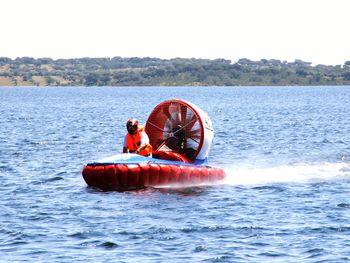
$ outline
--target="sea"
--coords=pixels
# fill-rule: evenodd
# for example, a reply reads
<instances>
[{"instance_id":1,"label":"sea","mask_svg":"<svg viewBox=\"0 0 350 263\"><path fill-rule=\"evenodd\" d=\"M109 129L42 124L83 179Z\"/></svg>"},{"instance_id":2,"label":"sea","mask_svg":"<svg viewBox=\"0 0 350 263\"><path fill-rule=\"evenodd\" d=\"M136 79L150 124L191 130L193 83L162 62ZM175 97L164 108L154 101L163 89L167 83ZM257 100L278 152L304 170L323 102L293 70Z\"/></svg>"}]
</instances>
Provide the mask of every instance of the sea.
<instances>
[{"instance_id":1,"label":"sea","mask_svg":"<svg viewBox=\"0 0 350 263\"><path fill-rule=\"evenodd\" d=\"M350 86L316 86L310 87L0 87L0 262L256 262L350 262ZM189 101L208 113L213 123L215 135L209 157L209 164L224 168L227 176L222 182L213 185L151 188L134 191L103 191L88 187L82 176L82 165L121 152L126 120L132 116L144 124L155 106L161 102L173 98Z\"/></svg>"}]
</instances>

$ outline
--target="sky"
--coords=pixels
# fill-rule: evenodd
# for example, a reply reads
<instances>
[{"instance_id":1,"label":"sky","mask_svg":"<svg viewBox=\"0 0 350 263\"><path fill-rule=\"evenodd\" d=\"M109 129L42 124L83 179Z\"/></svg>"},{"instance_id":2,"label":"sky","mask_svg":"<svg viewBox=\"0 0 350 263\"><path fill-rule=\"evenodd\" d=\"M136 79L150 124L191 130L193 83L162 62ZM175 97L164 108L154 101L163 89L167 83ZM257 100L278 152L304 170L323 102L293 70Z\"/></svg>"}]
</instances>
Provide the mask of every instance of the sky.
<instances>
[{"instance_id":1,"label":"sky","mask_svg":"<svg viewBox=\"0 0 350 263\"><path fill-rule=\"evenodd\" d=\"M0 0L0 57L16 58L25 56L37 58L50 57L54 59L63 58L98 57L156 57L166 59L178 57L212 59L222 58L235 62L242 57L256 61L262 59L277 59L290 62L298 59L315 64L341 65L350 60L350 0L344 0Z\"/></svg>"}]
</instances>

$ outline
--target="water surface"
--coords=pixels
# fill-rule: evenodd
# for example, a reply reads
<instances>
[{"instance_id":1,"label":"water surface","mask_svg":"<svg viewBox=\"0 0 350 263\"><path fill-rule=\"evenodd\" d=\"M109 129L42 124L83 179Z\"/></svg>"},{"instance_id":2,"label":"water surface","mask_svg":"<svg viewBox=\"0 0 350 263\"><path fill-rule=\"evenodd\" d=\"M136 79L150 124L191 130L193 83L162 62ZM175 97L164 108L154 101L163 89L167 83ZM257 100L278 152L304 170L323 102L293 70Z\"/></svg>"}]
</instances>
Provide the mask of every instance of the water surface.
<instances>
[{"instance_id":1,"label":"water surface","mask_svg":"<svg viewBox=\"0 0 350 263\"><path fill-rule=\"evenodd\" d=\"M350 87L219 87L75 88L22 88L10 87L0 89L0 262L267 262L346 262L350 260ZM209 160L211 164L224 167L228 175L226 180L220 185L176 189L156 188L127 192L103 192L87 187L80 173L84 163L120 152L125 129L125 121L132 116L144 123L155 105L170 98L185 99L197 105L208 113L212 120L216 132Z\"/></svg>"}]
</instances>

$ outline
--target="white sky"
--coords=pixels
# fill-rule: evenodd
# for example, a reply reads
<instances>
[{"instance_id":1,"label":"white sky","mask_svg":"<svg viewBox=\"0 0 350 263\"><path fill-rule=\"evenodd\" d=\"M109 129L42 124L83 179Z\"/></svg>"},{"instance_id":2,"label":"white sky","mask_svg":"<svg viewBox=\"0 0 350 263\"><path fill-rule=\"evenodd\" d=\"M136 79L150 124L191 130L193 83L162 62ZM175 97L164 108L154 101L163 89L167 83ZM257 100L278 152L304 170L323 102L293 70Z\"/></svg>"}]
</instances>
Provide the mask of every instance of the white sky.
<instances>
[{"instance_id":1,"label":"white sky","mask_svg":"<svg viewBox=\"0 0 350 263\"><path fill-rule=\"evenodd\" d=\"M0 55L12 58L25 56L34 57L70 58L87 57L148 57L171 58L177 57L190 58L206 58L210 59L221 58L229 59L235 62L240 58L247 58L252 60L273 59L292 61L299 59L317 64L337 65L350 60L350 0L0 0Z\"/></svg>"}]
</instances>

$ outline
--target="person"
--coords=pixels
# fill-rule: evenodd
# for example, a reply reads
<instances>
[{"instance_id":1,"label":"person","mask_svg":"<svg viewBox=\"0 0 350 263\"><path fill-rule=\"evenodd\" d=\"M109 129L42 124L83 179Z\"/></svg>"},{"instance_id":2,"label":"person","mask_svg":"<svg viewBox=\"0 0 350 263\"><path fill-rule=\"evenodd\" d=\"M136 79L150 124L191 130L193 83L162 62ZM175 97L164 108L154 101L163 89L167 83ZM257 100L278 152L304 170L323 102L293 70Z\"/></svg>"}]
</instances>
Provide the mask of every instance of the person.
<instances>
[{"instance_id":1,"label":"person","mask_svg":"<svg viewBox=\"0 0 350 263\"><path fill-rule=\"evenodd\" d=\"M125 137L123 148L123 153L135 153L144 156L150 156L152 153L152 147L149 142L149 138L145 131L143 126L139 124L137 119L131 118L127 121L126 125L127 131L128 132Z\"/></svg>"}]
</instances>

